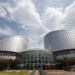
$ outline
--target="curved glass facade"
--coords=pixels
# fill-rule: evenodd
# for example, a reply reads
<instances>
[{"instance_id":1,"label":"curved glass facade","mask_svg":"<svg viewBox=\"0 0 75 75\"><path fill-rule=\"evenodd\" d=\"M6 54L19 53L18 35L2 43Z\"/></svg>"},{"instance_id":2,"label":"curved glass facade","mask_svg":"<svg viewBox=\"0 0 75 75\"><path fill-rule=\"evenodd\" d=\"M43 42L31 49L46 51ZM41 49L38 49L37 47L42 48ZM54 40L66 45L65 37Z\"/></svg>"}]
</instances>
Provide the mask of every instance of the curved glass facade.
<instances>
[{"instance_id":1,"label":"curved glass facade","mask_svg":"<svg viewBox=\"0 0 75 75\"><path fill-rule=\"evenodd\" d=\"M75 31L65 30L56 30L58 31L54 31L49 33L45 35L44 40L44 45L45 49L47 49L51 51L53 51L54 55L55 61L67 63L75 63Z\"/></svg>"},{"instance_id":2,"label":"curved glass facade","mask_svg":"<svg viewBox=\"0 0 75 75\"><path fill-rule=\"evenodd\" d=\"M55 52L55 56L66 55L67 53L67 55L71 54L75 54L75 50L66 50L68 51L63 51Z\"/></svg>"},{"instance_id":3,"label":"curved glass facade","mask_svg":"<svg viewBox=\"0 0 75 75\"><path fill-rule=\"evenodd\" d=\"M9 52L3 51L5 52L0 51L0 64L6 64L15 63L16 59L16 54L18 53L13 52Z\"/></svg>"},{"instance_id":4,"label":"curved glass facade","mask_svg":"<svg viewBox=\"0 0 75 75\"><path fill-rule=\"evenodd\" d=\"M75 63L75 50L64 50L66 51L62 51L54 52L54 56L55 60L56 61L64 63L68 63L73 64Z\"/></svg>"},{"instance_id":5,"label":"curved glass facade","mask_svg":"<svg viewBox=\"0 0 75 75\"><path fill-rule=\"evenodd\" d=\"M17 60L16 64L17 64L16 68L19 69L45 69L45 65L51 65L53 62L53 57L51 52L47 50L28 50L30 51L25 51L20 53L17 55L17 59L15 60Z\"/></svg>"},{"instance_id":6,"label":"curved glass facade","mask_svg":"<svg viewBox=\"0 0 75 75\"><path fill-rule=\"evenodd\" d=\"M0 67L2 67L2 68L0 68L0 70L4 68L8 68L8 65L11 65L9 66L10 68L14 68L15 65L15 62L16 62L16 55L19 52L25 51L28 48L28 43L30 42L25 38L20 36L5 36L5 37L0 37ZM10 66L11 66L11 67Z\"/></svg>"},{"instance_id":7,"label":"curved glass facade","mask_svg":"<svg viewBox=\"0 0 75 75\"><path fill-rule=\"evenodd\" d=\"M14 52L10 52L10 55L9 54L9 52L0 52L0 56L10 56L14 56L16 54Z\"/></svg>"}]
</instances>

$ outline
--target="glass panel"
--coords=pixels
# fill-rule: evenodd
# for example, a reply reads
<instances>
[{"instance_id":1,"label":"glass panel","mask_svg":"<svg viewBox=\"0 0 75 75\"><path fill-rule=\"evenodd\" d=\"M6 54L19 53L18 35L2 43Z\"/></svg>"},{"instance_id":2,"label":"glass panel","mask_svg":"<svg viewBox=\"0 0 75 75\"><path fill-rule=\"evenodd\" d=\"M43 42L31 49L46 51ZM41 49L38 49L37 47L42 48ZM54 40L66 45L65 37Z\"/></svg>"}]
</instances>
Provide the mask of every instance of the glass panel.
<instances>
[{"instance_id":1,"label":"glass panel","mask_svg":"<svg viewBox=\"0 0 75 75\"><path fill-rule=\"evenodd\" d=\"M75 50L72 50L73 54L75 54Z\"/></svg>"},{"instance_id":2,"label":"glass panel","mask_svg":"<svg viewBox=\"0 0 75 75\"><path fill-rule=\"evenodd\" d=\"M10 53L11 56L14 56L16 54L14 53Z\"/></svg>"},{"instance_id":3,"label":"glass panel","mask_svg":"<svg viewBox=\"0 0 75 75\"><path fill-rule=\"evenodd\" d=\"M52 58L52 53L49 53L48 51L26 51L25 53L21 53L21 56L18 58L18 59L21 59L19 61L21 61L20 64L22 64L22 60L23 60L23 64L27 64L24 67L22 67L23 70L24 68L29 69L30 68L30 69L38 69L39 68L39 66L43 66L40 64L43 63L44 65L45 63L47 64L48 63L50 62L53 61L53 58ZM37 65L38 62L39 66ZM60 53L58 53L58 56ZM20 58L20 57L22 57ZM24 56L24 57L23 56ZM23 59L22 58L23 58ZM29 65L30 64L30 65ZM34 67L34 68L33 68Z\"/></svg>"},{"instance_id":4,"label":"glass panel","mask_svg":"<svg viewBox=\"0 0 75 75\"><path fill-rule=\"evenodd\" d=\"M71 51L66 52L69 54L71 54Z\"/></svg>"},{"instance_id":5,"label":"glass panel","mask_svg":"<svg viewBox=\"0 0 75 75\"><path fill-rule=\"evenodd\" d=\"M66 55L67 51L62 51L61 53L62 55Z\"/></svg>"}]
</instances>

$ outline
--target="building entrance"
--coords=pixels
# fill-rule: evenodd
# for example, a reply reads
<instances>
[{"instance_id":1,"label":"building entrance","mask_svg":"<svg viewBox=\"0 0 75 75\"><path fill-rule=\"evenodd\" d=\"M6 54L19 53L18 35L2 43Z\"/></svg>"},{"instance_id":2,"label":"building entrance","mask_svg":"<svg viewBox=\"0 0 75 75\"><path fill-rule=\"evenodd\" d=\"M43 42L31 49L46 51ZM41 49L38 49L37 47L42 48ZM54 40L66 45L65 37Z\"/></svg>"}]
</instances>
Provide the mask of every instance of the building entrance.
<instances>
[{"instance_id":1,"label":"building entrance","mask_svg":"<svg viewBox=\"0 0 75 75\"><path fill-rule=\"evenodd\" d=\"M45 65L45 70L51 70L51 65Z\"/></svg>"}]
</instances>

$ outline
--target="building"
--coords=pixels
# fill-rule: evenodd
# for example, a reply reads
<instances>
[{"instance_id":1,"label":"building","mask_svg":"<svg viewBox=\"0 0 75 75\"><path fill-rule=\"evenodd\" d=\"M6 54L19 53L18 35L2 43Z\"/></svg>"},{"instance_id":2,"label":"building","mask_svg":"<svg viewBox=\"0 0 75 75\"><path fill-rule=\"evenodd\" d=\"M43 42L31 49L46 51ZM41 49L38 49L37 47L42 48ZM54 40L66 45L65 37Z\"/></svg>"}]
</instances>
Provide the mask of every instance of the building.
<instances>
[{"instance_id":1,"label":"building","mask_svg":"<svg viewBox=\"0 0 75 75\"><path fill-rule=\"evenodd\" d=\"M16 57L17 53L21 52L22 51L26 51L24 50L28 48L28 42L29 42L26 38L19 36L6 36L4 37L0 37L0 70L7 69L9 69L9 67L14 68L14 65L16 61Z\"/></svg>"},{"instance_id":2,"label":"building","mask_svg":"<svg viewBox=\"0 0 75 75\"><path fill-rule=\"evenodd\" d=\"M74 65L75 65L75 31L63 30L56 30L58 31L54 31L49 33L45 35L44 40L44 45L45 49L47 49L53 52L55 61L60 62L63 64L65 65L61 67L64 69L66 69L66 65L68 70L72 68L69 66Z\"/></svg>"},{"instance_id":3,"label":"building","mask_svg":"<svg viewBox=\"0 0 75 75\"><path fill-rule=\"evenodd\" d=\"M28 44L29 42L26 38L19 36L7 36L3 37L0 37L0 70L11 69L44 69L42 70L47 69L51 69L51 68L53 64L52 65L53 61L53 56L52 52L48 51L50 50L44 49L37 49L39 48L35 49L26 49L28 48Z\"/></svg>"},{"instance_id":4,"label":"building","mask_svg":"<svg viewBox=\"0 0 75 75\"><path fill-rule=\"evenodd\" d=\"M28 45L29 41L25 38L20 36L9 36L1 37L0 40L0 70L7 69L23 69L21 70L26 69L38 69L36 70L40 69L45 70L57 69L72 70L72 69L75 70L75 31L63 30L56 30L58 31L53 31L48 33L48 34L45 35L44 40L44 45L45 49L37 49L39 48L28 49Z\"/></svg>"},{"instance_id":5,"label":"building","mask_svg":"<svg viewBox=\"0 0 75 75\"><path fill-rule=\"evenodd\" d=\"M50 50L42 49L35 48L33 49L28 49L22 52L21 52L17 55L16 64L16 69L36 69L36 70L40 69L44 70L47 69L45 70L49 69L47 70L51 69L53 61L53 56L52 52L48 51Z\"/></svg>"}]
</instances>

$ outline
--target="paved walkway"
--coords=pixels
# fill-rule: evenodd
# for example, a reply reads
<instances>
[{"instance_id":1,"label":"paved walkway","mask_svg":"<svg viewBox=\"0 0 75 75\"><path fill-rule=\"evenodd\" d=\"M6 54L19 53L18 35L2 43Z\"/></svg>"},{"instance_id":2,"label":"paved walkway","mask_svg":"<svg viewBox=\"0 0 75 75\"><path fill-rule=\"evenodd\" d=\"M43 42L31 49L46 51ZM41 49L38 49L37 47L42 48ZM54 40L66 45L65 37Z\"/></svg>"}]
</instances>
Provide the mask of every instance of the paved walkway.
<instances>
[{"instance_id":1,"label":"paved walkway","mask_svg":"<svg viewBox=\"0 0 75 75\"><path fill-rule=\"evenodd\" d=\"M39 70L36 70L34 74L35 75L41 75L39 72Z\"/></svg>"},{"instance_id":2,"label":"paved walkway","mask_svg":"<svg viewBox=\"0 0 75 75\"><path fill-rule=\"evenodd\" d=\"M67 71L59 70L44 70L47 74L52 75L75 75L75 72L71 71Z\"/></svg>"}]
</instances>

